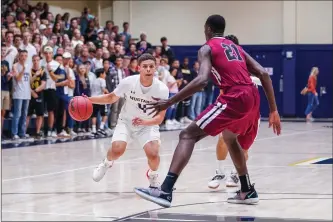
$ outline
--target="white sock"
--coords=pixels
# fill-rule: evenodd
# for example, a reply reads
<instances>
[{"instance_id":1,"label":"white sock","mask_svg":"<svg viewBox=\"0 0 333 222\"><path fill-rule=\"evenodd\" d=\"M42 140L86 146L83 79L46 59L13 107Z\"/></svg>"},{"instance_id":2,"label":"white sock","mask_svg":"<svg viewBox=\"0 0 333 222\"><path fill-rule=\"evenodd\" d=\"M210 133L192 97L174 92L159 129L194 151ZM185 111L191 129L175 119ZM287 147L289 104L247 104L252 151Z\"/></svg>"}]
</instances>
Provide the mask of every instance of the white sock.
<instances>
[{"instance_id":1,"label":"white sock","mask_svg":"<svg viewBox=\"0 0 333 222\"><path fill-rule=\"evenodd\" d=\"M223 175L224 173L225 175L224 171L225 172L223 164L224 160L217 160L217 162L218 168L216 168L220 171L218 172Z\"/></svg>"},{"instance_id":2,"label":"white sock","mask_svg":"<svg viewBox=\"0 0 333 222\"><path fill-rule=\"evenodd\" d=\"M96 133L96 125L92 125L92 132L95 133Z\"/></svg>"},{"instance_id":3,"label":"white sock","mask_svg":"<svg viewBox=\"0 0 333 222\"><path fill-rule=\"evenodd\" d=\"M100 127L100 129L104 130L105 123L103 122L101 122Z\"/></svg>"},{"instance_id":4,"label":"white sock","mask_svg":"<svg viewBox=\"0 0 333 222\"><path fill-rule=\"evenodd\" d=\"M104 159L104 163L106 163L110 168L112 166L114 161L112 159L111 161L106 158Z\"/></svg>"}]
</instances>

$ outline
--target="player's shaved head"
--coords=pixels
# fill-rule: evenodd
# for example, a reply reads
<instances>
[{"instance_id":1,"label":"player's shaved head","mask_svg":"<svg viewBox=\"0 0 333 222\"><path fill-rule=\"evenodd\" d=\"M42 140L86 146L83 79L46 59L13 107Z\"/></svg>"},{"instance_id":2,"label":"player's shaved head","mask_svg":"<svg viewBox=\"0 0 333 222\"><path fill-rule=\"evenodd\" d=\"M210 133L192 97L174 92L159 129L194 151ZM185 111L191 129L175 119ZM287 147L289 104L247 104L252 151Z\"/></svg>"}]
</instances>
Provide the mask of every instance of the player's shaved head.
<instances>
[{"instance_id":1,"label":"player's shaved head","mask_svg":"<svg viewBox=\"0 0 333 222\"><path fill-rule=\"evenodd\" d=\"M153 55L148 53L145 53L141 55L138 59L138 65L139 65L144 61L151 60L155 62L156 65L156 59Z\"/></svg>"},{"instance_id":2,"label":"player's shaved head","mask_svg":"<svg viewBox=\"0 0 333 222\"><path fill-rule=\"evenodd\" d=\"M223 34L225 30L226 23L224 17L220 15L212 15L207 18L205 25L210 28L210 32L214 34Z\"/></svg>"}]
</instances>

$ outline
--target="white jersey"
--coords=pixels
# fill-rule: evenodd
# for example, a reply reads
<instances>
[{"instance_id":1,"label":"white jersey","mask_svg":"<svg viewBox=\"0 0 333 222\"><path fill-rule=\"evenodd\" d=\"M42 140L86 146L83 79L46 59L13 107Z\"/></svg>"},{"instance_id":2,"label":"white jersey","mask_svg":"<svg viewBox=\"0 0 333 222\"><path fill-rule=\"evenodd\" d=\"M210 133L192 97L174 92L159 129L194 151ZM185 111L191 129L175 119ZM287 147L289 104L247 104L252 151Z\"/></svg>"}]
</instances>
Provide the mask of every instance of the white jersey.
<instances>
[{"instance_id":1,"label":"white jersey","mask_svg":"<svg viewBox=\"0 0 333 222\"><path fill-rule=\"evenodd\" d=\"M260 79L256 77L252 76L250 76L251 79L254 84L258 87L258 86L262 86Z\"/></svg>"},{"instance_id":2,"label":"white jersey","mask_svg":"<svg viewBox=\"0 0 333 222\"><path fill-rule=\"evenodd\" d=\"M162 82L156 78L153 78L153 84L149 87L145 87L141 85L140 80L140 75L133 75L135 76L130 76L126 78L121 81L114 91L115 95L119 97L124 97L125 101L120 114L119 118L124 119L122 120L132 121L133 118L138 117L144 119L151 119L153 115L148 115L151 111L147 109L146 104L156 101L152 98L164 99L168 99L169 95L169 90L167 86Z\"/></svg>"}]
</instances>

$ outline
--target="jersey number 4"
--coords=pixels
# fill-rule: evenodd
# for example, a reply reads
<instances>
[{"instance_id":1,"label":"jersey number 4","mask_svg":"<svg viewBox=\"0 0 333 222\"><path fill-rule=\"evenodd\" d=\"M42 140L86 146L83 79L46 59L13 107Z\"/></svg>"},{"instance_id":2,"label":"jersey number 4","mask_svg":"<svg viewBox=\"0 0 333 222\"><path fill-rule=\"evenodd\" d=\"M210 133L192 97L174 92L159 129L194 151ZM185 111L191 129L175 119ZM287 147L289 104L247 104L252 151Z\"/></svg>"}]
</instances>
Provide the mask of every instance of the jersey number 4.
<instances>
[{"instance_id":1,"label":"jersey number 4","mask_svg":"<svg viewBox=\"0 0 333 222\"><path fill-rule=\"evenodd\" d=\"M145 105L138 103L138 108L141 109L145 114L147 112L147 108L146 105Z\"/></svg>"},{"instance_id":2,"label":"jersey number 4","mask_svg":"<svg viewBox=\"0 0 333 222\"><path fill-rule=\"evenodd\" d=\"M231 61L238 60L236 61L241 61L243 60L238 49L236 45L232 44L231 45L225 44L222 43L222 47L225 49L225 53L228 60Z\"/></svg>"}]
</instances>

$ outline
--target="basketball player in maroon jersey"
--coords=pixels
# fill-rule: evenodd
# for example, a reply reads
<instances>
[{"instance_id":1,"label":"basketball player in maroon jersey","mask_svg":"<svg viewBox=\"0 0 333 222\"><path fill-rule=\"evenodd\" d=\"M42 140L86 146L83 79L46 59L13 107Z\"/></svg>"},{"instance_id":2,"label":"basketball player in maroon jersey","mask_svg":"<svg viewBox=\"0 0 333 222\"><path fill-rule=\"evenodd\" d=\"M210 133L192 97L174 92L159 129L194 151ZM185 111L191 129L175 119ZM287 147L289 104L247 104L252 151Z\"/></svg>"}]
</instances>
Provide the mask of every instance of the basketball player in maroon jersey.
<instances>
[{"instance_id":1,"label":"basketball player in maroon jersey","mask_svg":"<svg viewBox=\"0 0 333 222\"><path fill-rule=\"evenodd\" d=\"M261 65L259 64L240 47L236 45L231 41L223 37L225 26L225 21L223 17L219 15L212 15L206 20L205 27L206 44L202 46L198 53L198 59L200 63L200 67L198 76L182 90L174 96L167 100L161 100L155 103L151 104L152 111L157 113L190 96L204 87L207 83L209 78L212 78L216 85L225 92L216 101L200 114L196 120L189 125L186 129L182 130L179 136L179 142L175 151L168 174L160 188L135 188L134 190L140 197L165 207L170 207L172 200L172 191L178 177L188 162L193 151L195 143L209 135L216 136L222 132L223 138L229 150L229 152L239 176L241 184L241 188L234 197L228 199L228 203L249 204L256 204L259 200L258 195L254 187L250 182L245 159L242 149L250 146L254 141L259 118L259 110L260 102L259 93L256 87L252 82L249 73L251 73L260 79L268 101L270 109L269 120L269 127L273 126L273 130L278 136L281 132L280 118L277 109L272 83L269 75Z\"/></svg>"}]
</instances>

